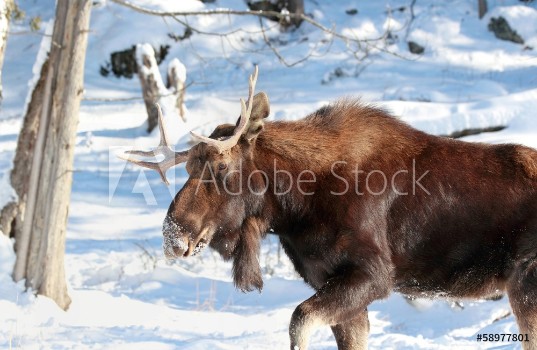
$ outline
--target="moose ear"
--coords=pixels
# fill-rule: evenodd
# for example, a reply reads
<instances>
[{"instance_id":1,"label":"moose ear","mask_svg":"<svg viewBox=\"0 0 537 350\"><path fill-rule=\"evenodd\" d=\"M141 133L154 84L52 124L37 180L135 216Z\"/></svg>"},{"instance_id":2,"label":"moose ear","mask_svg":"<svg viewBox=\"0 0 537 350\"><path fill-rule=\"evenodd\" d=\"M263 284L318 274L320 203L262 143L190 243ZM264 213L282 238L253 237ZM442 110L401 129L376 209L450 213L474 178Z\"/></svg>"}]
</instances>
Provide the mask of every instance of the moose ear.
<instances>
[{"instance_id":1,"label":"moose ear","mask_svg":"<svg viewBox=\"0 0 537 350\"><path fill-rule=\"evenodd\" d=\"M227 136L228 137L232 134L236 126L233 124L223 124L216 127L209 137L213 139L217 139L221 137Z\"/></svg>"},{"instance_id":2,"label":"moose ear","mask_svg":"<svg viewBox=\"0 0 537 350\"><path fill-rule=\"evenodd\" d=\"M243 134L248 141L250 141L256 137L263 129L264 123L263 119L267 117L270 113L270 108L268 96L264 92L260 92L253 97L252 112L249 121L248 126Z\"/></svg>"}]
</instances>

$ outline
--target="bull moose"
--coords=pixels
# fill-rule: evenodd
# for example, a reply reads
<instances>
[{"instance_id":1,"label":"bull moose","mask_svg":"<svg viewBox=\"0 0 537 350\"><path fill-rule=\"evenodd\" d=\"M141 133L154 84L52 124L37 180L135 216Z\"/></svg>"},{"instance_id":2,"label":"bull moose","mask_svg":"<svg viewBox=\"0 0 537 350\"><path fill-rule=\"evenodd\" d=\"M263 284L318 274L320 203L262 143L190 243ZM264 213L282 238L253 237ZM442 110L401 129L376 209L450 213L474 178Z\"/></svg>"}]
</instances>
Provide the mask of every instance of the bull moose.
<instances>
[{"instance_id":1,"label":"bull moose","mask_svg":"<svg viewBox=\"0 0 537 350\"><path fill-rule=\"evenodd\" d=\"M243 291L262 290L263 284L259 261L260 242L267 233L276 234L298 273L316 291L313 296L300 304L292 314L289 331L291 349L306 349L313 327L327 325L331 327L339 349L366 349L369 329L367 306L395 291L408 296L480 298L507 293L521 333L528 334L523 349L537 349L537 150L513 144L496 145L466 142L431 135L415 129L380 109L352 99L344 99L324 107L300 120L268 122L269 102L265 92L254 95L257 67L250 81L248 102L241 101L241 113L237 123L220 125L207 137L192 133L199 143L185 151L175 152L169 146L159 108L161 142L153 151L129 151L128 161L158 171L166 183L166 169L185 162L189 178L171 203L163 224L164 252L168 258L189 257L208 245L226 260L232 259L234 285ZM164 154L164 160L154 163L139 158Z\"/></svg>"}]
</instances>

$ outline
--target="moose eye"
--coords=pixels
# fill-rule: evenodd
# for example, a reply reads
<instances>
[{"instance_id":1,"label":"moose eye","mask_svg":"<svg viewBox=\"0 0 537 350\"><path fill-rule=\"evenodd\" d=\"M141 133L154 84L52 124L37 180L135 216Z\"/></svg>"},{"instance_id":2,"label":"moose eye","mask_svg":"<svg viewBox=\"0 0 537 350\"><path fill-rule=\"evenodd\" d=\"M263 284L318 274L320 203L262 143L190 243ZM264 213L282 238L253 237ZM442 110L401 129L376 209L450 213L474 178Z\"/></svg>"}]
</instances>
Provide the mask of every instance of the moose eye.
<instances>
[{"instance_id":1,"label":"moose eye","mask_svg":"<svg viewBox=\"0 0 537 350\"><path fill-rule=\"evenodd\" d=\"M218 169L221 170L225 170L227 168L227 164L222 162L218 164Z\"/></svg>"}]
</instances>

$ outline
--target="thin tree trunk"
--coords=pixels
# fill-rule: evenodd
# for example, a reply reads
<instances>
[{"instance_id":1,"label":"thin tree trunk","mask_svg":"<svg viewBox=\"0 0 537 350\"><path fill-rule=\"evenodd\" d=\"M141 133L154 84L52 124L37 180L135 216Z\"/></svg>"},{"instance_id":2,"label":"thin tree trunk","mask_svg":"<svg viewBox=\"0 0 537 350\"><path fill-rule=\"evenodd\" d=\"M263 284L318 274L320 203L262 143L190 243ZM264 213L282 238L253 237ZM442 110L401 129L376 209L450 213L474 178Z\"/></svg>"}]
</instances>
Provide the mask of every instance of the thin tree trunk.
<instances>
[{"instance_id":1,"label":"thin tree trunk","mask_svg":"<svg viewBox=\"0 0 537 350\"><path fill-rule=\"evenodd\" d=\"M179 115L183 121L186 121L185 109L184 102L186 86L185 84L186 76L186 69L184 65L175 57L170 63L168 67L167 82L167 87L175 96L175 107Z\"/></svg>"},{"instance_id":2,"label":"thin tree trunk","mask_svg":"<svg viewBox=\"0 0 537 350\"><path fill-rule=\"evenodd\" d=\"M50 94L43 93L43 111L39 128L44 130L43 148L35 148L34 157L36 163L40 163L39 167L32 167L30 179L35 178L36 197L30 199L35 203L33 213L27 208L24 219L24 229L21 237L29 236L28 254L24 254L24 246L17 253L15 277L26 278L26 286L53 299L62 308L67 308L70 303L65 278L64 258L65 248L65 236L72 180L72 168L80 102L83 89L83 73L92 0L58 0L49 61L48 77L50 81ZM25 273L23 277L18 272L21 268Z\"/></svg>"},{"instance_id":3,"label":"thin tree trunk","mask_svg":"<svg viewBox=\"0 0 537 350\"><path fill-rule=\"evenodd\" d=\"M485 15L488 10L487 1L485 0L478 0L478 11L479 19L480 19Z\"/></svg>"},{"instance_id":4,"label":"thin tree trunk","mask_svg":"<svg viewBox=\"0 0 537 350\"><path fill-rule=\"evenodd\" d=\"M9 24L12 11L14 7L14 3L13 0L0 0L0 104L3 98L2 78L2 71L7 40L8 36Z\"/></svg>"}]
</instances>

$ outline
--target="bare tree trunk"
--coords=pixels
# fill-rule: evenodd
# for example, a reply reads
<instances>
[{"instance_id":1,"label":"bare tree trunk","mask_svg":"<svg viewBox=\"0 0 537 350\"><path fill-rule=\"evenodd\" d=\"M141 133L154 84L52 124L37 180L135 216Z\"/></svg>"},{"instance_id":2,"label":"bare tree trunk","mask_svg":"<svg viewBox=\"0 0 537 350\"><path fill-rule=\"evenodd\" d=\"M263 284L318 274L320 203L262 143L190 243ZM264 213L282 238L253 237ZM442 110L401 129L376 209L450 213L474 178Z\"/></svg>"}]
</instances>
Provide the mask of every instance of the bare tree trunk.
<instances>
[{"instance_id":1,"label":"bare tree trunk","mask_svg":"<svg viewBox=\"0 0 537 350\"><path fill-rule=\"evenodd\" d=\"M92 0L58 0L48 70L43 69L42 73L47 72L47 78L42 96L43 102L39 129L43 131L43 146L39 147L40 137L37 138L28 187L28 196L23 226L18 247L14 276L16 280L26 277L26 286L55 300L58 305L65 309L71 304L66 288L64 261L66 228L72 180L72 168L80 102L83 90L83 73ZM45 87L50 83L50 88Z\"/></svg>"},{"instance_id":2,"label":"bare tree trunk","mask_svg":"<svg viewBox=\"0 0 537 350\"><path fill-rule=\"evenodd\" d=\"M39 125L39 119L42 112L46 73L48 70L48 60L46 60L41 67L40 77L31 94L31 99L24 117L23 124L18 139L13 168L10 175L10 182L18 197L17 202L12 202L5 206L0 212L0 230L11 237L15 237L16 246L15 251L19 250L20 241L27 198L30 174L32 169L33 155L35 151L35 147Z\"/></svg>"},{"instance_id":3,"label":"bare tree trunk","mask_svg":"<svg viewBox=\"0 0 537 350\"><path fill-rule=\"evenodd\" d=\"M154 106L159 101L162 96L168 94L168 92L163 82L162 77L159 71L155 56L154 50L150 44L136 44L136 58L138 75L141 83L143 97L147 112L148 118L148 124L147 131L150 132L158 125L158 115L155 111Z\"/></svg>"},{"instance_id":4,"label":"bare tree trunk","mask_svg":"<svg viewBox=\"0 0 537 350\"><path fill-rule=\"evenodd\" d=\"M2 0L0 3L0 104L3 98L2 91L2 83L1 76L3 64L8 35L9 25L11 14L14 7L14 3L13 0Z\"/></svg>"},{"instance_id":5,"label":"bare tree trunk","mask_svg":"<svg viewBox=\"0 0 537 350\"><path fill-rule=\"evenodd\" d=\"M14 279L18 281L26 276L27 263L27 259L22 257L29 256L31 233L32 218L34 217L38 190L38 183L40 172L36 170L41 169L46 137L48 122L48 117L53 70L47 63L47 70L42 70L43 76L46 80L41 101L40 125L36 137L35 144L33 148L34 152L29 173L25 180L26 189L24 204L24 211L21 229L17 239L17 253L21 258L16 260L13 275Z\"/></svg>"},{"instance_id":6,"label":"bare tree trunk","mask_svg":"<svg viewBox=\"0 0 537 350\"><path fill-rule=\"evenodd\" d=\"M487 1L485 0L478 0L478 11L479 19L480 19L485 15L488 10Z\"/></svg>"}]
</instances>

